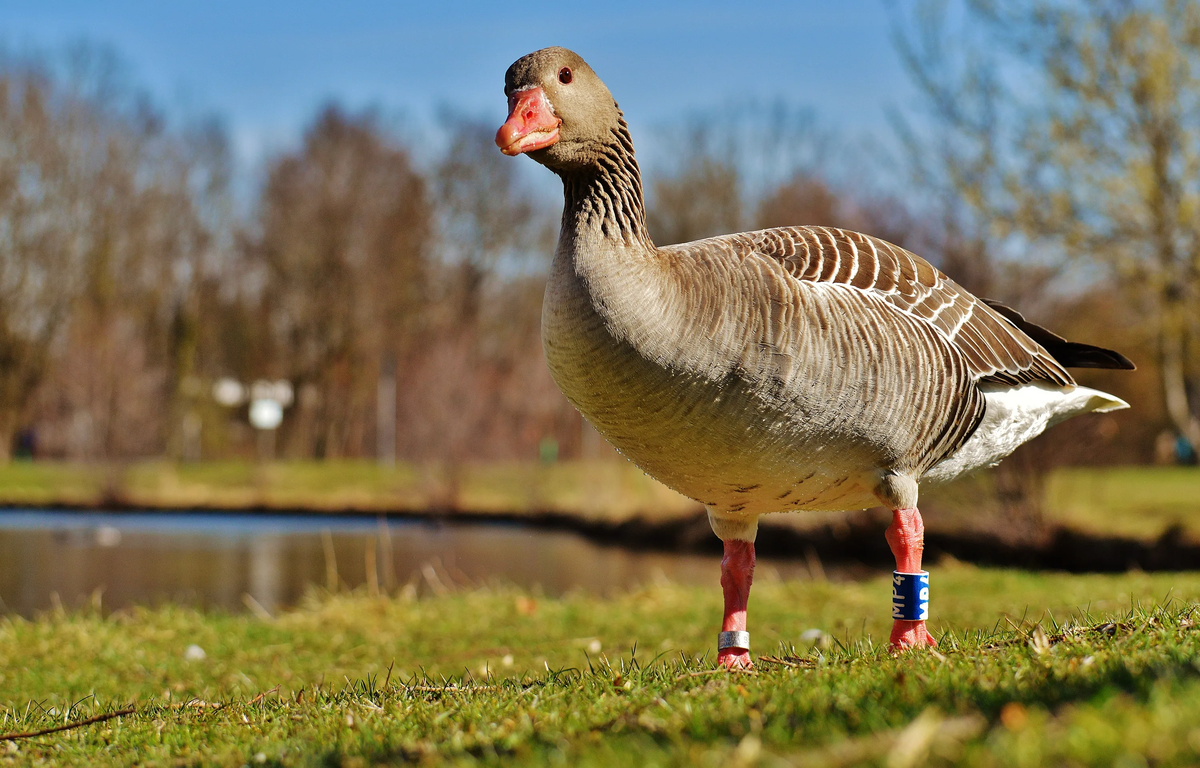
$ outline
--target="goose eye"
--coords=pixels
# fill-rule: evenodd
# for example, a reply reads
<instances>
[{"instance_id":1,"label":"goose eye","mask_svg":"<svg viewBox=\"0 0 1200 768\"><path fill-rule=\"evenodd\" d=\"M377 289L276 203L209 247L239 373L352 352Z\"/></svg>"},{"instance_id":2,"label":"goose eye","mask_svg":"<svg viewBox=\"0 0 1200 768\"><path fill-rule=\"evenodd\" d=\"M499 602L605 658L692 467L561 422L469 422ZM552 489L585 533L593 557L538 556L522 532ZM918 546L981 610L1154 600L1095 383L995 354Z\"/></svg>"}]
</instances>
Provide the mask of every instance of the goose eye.
<instances>
[{"instance_id":1,"label":"goose eye","mask_svg":"<svg viewBox=\"0 0 1200 768\"><path fill-rule=\"evenodd\" d=\"M563 84L568 84L572 82L572 73L570 69L565 67L559 71L558 76L559 81Z\"/></svg>"}]
</instances>

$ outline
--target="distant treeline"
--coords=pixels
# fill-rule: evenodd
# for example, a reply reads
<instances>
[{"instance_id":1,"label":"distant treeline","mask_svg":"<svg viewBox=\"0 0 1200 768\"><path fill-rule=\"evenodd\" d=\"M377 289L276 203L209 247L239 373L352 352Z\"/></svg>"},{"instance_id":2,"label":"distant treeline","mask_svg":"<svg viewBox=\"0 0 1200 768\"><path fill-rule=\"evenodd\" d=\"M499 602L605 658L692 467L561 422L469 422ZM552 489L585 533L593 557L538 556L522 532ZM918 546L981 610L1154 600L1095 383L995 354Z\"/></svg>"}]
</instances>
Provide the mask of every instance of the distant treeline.
<instances>
[{"instance_id":1,"label":"distant treeline","mask_svg":"<svg viewBox=\"0 0 1200 768\"><path fill-rule=\"evenodd\" d=\"M327 458L390 455L406 460L448 462L594 457L610 453L559 393L544 366L539 335L542 286L557 232L559 205L523 185L517 161L501 156L491 141L496 126L444 114L438 128L446 139L436 158L421 153L373 111L352 112L332 103L316 112L298 147L269 159L250 205L233 203L231 150L219 120L176 124L147 99L112 84L99 58L80 57L66 67L28 59L6 59L0 69L0 451L76 460L113 461L153 456L183 459L249 458L264 450L247 421L246 406L222 407L211 395L217 379L289 381L296 396L269 451L280 458ZM1017 468L1075 461L1132 462L1152 460L1157 436L1169 425L1159 385L1154 314L1112 276L1100 272L1063 290L1060 268L1043 260L997 259L1006 241L941 173L888 184L872 182L872 156L835 141L789 110L764 109L760 124L731 124L697 118L638 141L672 149L646 165L651 233L663 245L740 229L799 224L836 225L869 232L919 252L972 290L1010 303L1065 335L1122 349L1141 366L1137 374L1081 373L1080 379L1133 401L1134 411L1073 421L1013 459ZM936 143L908 142L913 167L942 166Z\"/></svg>"}]
</instances>

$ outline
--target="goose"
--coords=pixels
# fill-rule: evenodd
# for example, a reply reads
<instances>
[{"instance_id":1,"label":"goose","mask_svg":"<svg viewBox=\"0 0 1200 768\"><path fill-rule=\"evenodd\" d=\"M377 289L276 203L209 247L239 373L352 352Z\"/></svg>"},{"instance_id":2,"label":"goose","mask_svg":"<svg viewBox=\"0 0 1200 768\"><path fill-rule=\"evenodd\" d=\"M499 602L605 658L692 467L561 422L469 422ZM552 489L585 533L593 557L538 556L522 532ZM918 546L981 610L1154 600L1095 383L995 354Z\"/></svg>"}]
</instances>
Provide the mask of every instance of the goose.
<instances>
[{"instance_id":1,"label":"goose","mask_svg":"<svg viewBox=\"0 0 1200 768\"><path fill-rule=\"evenodd\" d=\"M1129 407L1118 397L1077 385L1066 367L1134 368L1118 352L1067 341L1000 303L975 297L922 258L876 237L826 226L795 226L720 236L680 245L656 246L648 235L640 171L624 116L608 89L579 55L553 46L528 54L511 65L504 76L509 113L495 140L506 156L527 155L559 176L565 193L561 229L546 287L542 315L543 350L552 376L572 405L622 454L652 477L704 505L713 531L723 542L720 580L725 604L716 661L729 669L752 667L747 618L759 516L773 512L858 509L884 504L893 514L885 535L894 556L891 647L901 649L936 645L928 629L928 573L922 570L923 524L917 505L919 482L941 482L998 461L1044 429L1070 416Z\"/></svg>"}]
</instances>

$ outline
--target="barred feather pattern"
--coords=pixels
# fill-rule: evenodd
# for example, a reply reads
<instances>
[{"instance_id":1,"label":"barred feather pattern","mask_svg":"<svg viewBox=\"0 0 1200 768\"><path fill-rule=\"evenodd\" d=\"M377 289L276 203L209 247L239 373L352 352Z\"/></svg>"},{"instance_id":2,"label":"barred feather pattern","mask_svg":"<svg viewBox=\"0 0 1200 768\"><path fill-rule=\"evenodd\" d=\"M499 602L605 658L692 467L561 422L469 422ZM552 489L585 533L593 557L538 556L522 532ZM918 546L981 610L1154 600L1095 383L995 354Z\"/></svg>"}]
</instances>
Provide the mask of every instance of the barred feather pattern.
<instances>
[{"instance_id":1,"label":"barred feather pattern","mask_svg":"<svg viewBox=\"0 0 1200 768\"><path fill-rule=\"evenodd\" d=\"M594 172L568 175L563 177L565 203L562 222L563 232L597 229L612 242L619 242L627 246L637 245L652 250L654 246L647 232L642 180L639 167L634 158L633 142L624 119L620 117L617 124L610 132L610 141L592 148L597 159L597 166Z\"/></svg>"},{"instance_id":2,"label":"barred feather pattern","mask_svg":"<svg viewBox=\"0 0 1200 768\"><path fill-rule=\"evenodd\" d=\"M563 176L565 199L563 227L543 306L543 342L551 372L566 396L616 448L657 479L704 504L716 518L752 520L766 511L862 508L884 500L897 506L915 505L919 477L966 442L985 415L981 382L1015 386L1035 381L1070 388L1073 379L1047 352L1001 316L916 255L874 237L827 227L793 227L723 236L681 245L655 247L646 231L641 179L623 119L591 169Z\"/></svg>"},{"instance_id":3,"label":"barred feather pattern","mask_svg":"<svg viewBox=\"0 0 1200 768\"><path fill-rule=\"evenodd\" d=\"M829 227L790 227L731 236L733 248L743 259L749 252L780 260L791 274L804 282L844 284L870 295L880 296L893 306L936 327L966 359L977 379L1015 385L1043 381L1062 386L1074 386L1073 378L1049 353L1006 319L920 257L904 249L868 235Z\"/></svg>"}]
</instances>

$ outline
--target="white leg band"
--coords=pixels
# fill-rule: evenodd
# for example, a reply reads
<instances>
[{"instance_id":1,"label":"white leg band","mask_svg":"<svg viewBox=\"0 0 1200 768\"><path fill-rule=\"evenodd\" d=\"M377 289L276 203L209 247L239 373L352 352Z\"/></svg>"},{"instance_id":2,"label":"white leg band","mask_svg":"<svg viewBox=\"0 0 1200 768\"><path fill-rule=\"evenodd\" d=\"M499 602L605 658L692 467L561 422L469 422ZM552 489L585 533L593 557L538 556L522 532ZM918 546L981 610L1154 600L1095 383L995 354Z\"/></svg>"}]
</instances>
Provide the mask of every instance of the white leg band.
<instances>
[{"instance_id":1,"label":"white leg band","mask_svg":"<svg viewBox=\"0 0 1200 768\"><path fill-rule=\"evenodd\" d=\"M718 651L729 649L741 649L749 651L750 647L750 634L746 631L723 631L718 634Z\"/></svg>"}]
</instances>

